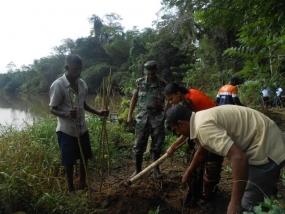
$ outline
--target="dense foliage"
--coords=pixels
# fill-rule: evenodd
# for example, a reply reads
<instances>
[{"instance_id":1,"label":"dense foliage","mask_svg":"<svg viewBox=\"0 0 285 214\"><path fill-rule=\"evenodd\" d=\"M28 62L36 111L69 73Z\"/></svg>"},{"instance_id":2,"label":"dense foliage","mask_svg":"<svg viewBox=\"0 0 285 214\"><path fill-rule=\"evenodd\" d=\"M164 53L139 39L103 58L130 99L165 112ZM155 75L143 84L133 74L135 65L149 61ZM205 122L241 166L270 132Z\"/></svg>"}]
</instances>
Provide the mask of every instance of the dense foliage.
<instances>
[{"instance_id":1,"label":"dense foliage","mask_svg":"<svg viewBox=\"0 0 285 214\"><path fill-rule=\"evenodd\" d=\"M0 151L1 155L0 168L0 213L45 213L49 214L74 213L107 213L103 206L97 204L89 198L87 193L78 191L77 197L70 197L67 191L63 169L60 165L60 156L56 136L53 129L56 125L56 118L53 116L47 116L38 121L34 121L33 125L27 125L24 130L19 131L11 127L0 126ZM113 131L108 132L109 146L109 152L111 163L111 168L112 174L127 159L133 158L133 150L134 134L121 124L109 121L106 128ZM99 162L98 153L100 145L100 141L99 137L101 122L99 118L95 116L88 115L87 120L92 144L92 148L95 157L88 163L88 175L91 183L99 181L103 172L104 178L108 177L106 161ZM264 202L254 208L255 213L266 213L262 210L266 209L271 211L267 213L284 213L284 204L277 199L270 199L265 197ZM177 137L168 132L164 147L164 151ZM171 159L175 162L175 157L184 156L185 149L181 149L175 153ZM160 207L155 210L150 210L148 214L154 214L159 213ZM281 174L281 179L284 185L285 172L283 170ZM231 167L227 165L225 170L231 171ZM107 152L103 155L106 159ZM145 156L147 159L148 152ZM252 212L244 212L249 214Z\"/></svg>"},{"instance_id":2,"label":"dense foliage","mask_svg":"<svg viewBox=\"0 0 285 214\"><path fill-rule=\"evenodd\" d=\"M8 93L20 92L25 93L47 93L52 82L63 74L65 54L76 53L80 55L84 62L82 77L87 83L91 93L97 93L100 89L103 78L109 74L110 66L112 70L112 85L115 90L128 96L132 91L135 79L143 75L142 70L144 62L148 60L154 60L158 62L160 71L159 75L167 81L175 81L190 87L198 88L214 96L218 88L227 82L232 75L236 75L242 78L243 83L240 87L240 98L245 105L258 105L260 101L259 92L264 84L268 85L272 90L278 85L285 86L284 72L285 68L285 19L284 10L285 2L276 0L253 0L249 1L233 0L162 0L162 8L155 23L154 28L146 28L141 31L135 28L125 31L120 22L121 18L118 14L108 14L101 18L94 14L89 19L92 29L88 37L73 40L68 38L64 39L62 45L54 47L51 55L36 60L30 65L24 65L17 69L13 62L7 64L7 73L0 75L0 91ZM49 213L63 213L78 207L79 213L84 211L85 198L80 198L65 200L64 181L58 178L59 164L58 150L54 133L55 120L48 118L41 123L30 127L22 133L6 128L0 138L3 159L0 163L0 178L1 182L0 195L0 212L10 213L21 209L30 211L35 213L40 210L45 210ZM119 126L109 123L113 131L109 136L113 167L120 158L125 158L132 155L133 134L123 130L124 126ZM99 122L93 122L88 125L94 134L91 141L98 142ZM125 118L128 110L129 100L122 101L121 117ZM270 199L266 199L263 206L275 210L276 208ZM172 135L167 135L167 142L173 142ZM97 170L96 164L91 163L90 168ZM261 213L259 205L254 212ZM99 150L94 143L92 150Z\"/></svg>"},{"instance_id":3,"label":"dense foliage","mask_svg":"<svg viewBox=\"0 0 285 214\"><path fill-rule=\"evenodd\" d=\"M0 126L0 151L1 155L0 168L0 213L16 213L21 210L27 213L104 213L104 209L91 204L86 193L79 191L77 197L72 197L68 194L62 166L60 166L60 157L59 150L55 133L56 117L52 116L46 116L37 121L32 125L27 124L24 129L19 131L12 127ZM109 152L105 150L104 159L109 154L111 162L110 166L112 170L117 168L125 160L133 157L133 150L134 134L130 132L122 125L116 122L107 121L107 129L112 131L108 132L109 146ZM95 116L88 115L87 120L91 141L92 150L94 154L94 158L89 162L88 168L90 182L99 181L101 176L107 177L107 165L106 161L100 161L99 154L101 125L101 119ZM173 140L170 135L166 140L165 149L171 144Z\"/></svg>"},{"instance_id":4,"label":"dense foliage","mask_svg":"<svg viewBox=\"0 0 285 214\"><path fill-rule=\"evenodd\" d=\"M89 19L92 29L88 37L73 40L68 38L59 46L54 47L52 55L35 60L32 65L24 65L17 69L13 62L7 65L7 73L0 75L0 90L4 92L26 92L47 93L50 85L56 78L63 74L64 58L67 53L77 53L84 59L84 71L82 76L87 82L91 93L95 93L99 90L103 77L107 76L110 66L113 70L113 87L122 93L129 94L132 90L134 80L142 75L142 66L145 61L154 59L158 62L160 70L160 76L167 81L183 82L185 85L200 88L207 92L216 91L219 87L227 82L230 76L234 74L240 76L244 81L255 80L261 86L266 83L273 87L277 84L284 85L283 73L285 68L285 38L284 34L285 26L284 12L285 2L276 0L269 1L263 0L242 1L238 0L201 0L197 1L189 0L162 0L162 7L158 14L158 18L153 28L146 28L142 30L135 28L125 31L120 22L122 18L117 14L106 14L102 19L93 13Z\"/></svg>"}]
</instances>

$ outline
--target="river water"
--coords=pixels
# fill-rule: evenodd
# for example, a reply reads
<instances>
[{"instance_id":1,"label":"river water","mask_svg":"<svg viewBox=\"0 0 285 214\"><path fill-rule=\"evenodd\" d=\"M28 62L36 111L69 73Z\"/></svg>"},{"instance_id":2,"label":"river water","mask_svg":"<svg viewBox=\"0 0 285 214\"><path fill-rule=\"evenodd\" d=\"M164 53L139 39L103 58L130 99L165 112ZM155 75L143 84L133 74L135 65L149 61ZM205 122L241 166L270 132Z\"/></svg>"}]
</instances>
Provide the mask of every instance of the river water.
<instances>
[{"instance_id":1,"label":"river water","mask_svg":"<svg viewBox=\"0 0 285 214\"><path fill-rule=\"evenodd\" d=\"M0 105L0 126L11 126L15 128L20 129L24 127L28 124L30 125L33 123L34 119L38 119L52 113L50 113L49 109L49 97L47 94L39 95L29 95L7 94L1 94ZM95 101L96 95L87 95L87 102L90 106L94 107L96 103Z\"/></svg>"}]
</instances>

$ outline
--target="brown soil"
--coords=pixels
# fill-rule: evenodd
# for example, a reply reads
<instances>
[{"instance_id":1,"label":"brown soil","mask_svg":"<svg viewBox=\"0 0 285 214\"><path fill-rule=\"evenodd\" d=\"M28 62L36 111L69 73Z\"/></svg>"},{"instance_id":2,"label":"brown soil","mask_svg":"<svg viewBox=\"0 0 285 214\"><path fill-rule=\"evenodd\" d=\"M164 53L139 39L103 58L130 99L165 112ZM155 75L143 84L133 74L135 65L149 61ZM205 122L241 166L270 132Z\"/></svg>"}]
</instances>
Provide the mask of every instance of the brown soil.
<instances>
[{"instance_id":1,"label":"brown soil","mask_svg":"<svg viewBox=\"0 0 285 214\"><path fill-rule=\"evenodd\" d=\"M155 211L159 206L159 213L162 214L211 214L221 214L225 213L230 199L232 180L231 173L227 171L227 166L231 166L229 160L225 158L217 197L210 203L199 204L194 208L191 209L181 205L181 199L183 199L186 192L186 186L182 186L181 179L183 174L187 166L185 158L181 157L179 158L175 157L174 159L166 159L161 165L161 170L164 176L163 180L156 179L151 171L135 182L129 187L125 183L134 170L135 163L133 159L124 160L121 165L112 171L110 175L107 175L103 183L101 190L92 194L92 207L93 207L102 211L101 213L113 214L147 214L151 211ZM285 130L284 122L280 113L270 113L270 117L275 120L281 129ZM144 160L143 167L147 166L152 162L149 160ZM95 182L98 187L100 182L92 181L94 184Z\"/></svg>"},{"instance_id":2,"label":"brown soil","mask_svg":"<svg viewBox=\"0 0 285 214\"><path fill-rule=\"evenodd\" d=\"M113 214L148 214L149 211L155 211L159 207L159 214L166 214L197 213L201 214L208 213L225 213L228 202L230 197L231 177L230 173L223 171L219 194L215 200L211 203L198 205L197 207L190 209L181 205L181 199L183 199L186 192L186 186L182 186L181 179L183 174L187 166L183 158L175 158L175 160L165 160L161 167L164 177L162 180L156 179L151 171L135 182L130 187L125 184L132 172L135 165L134 160L126 160L124 166L113 171L104 181L101 189L101 193L92 193L92 200L95 202L93 206L101 209L105 209L104 213ZM152 162L144 161L144 167L145 167ZM226 160L225 165L230 164Z\"/></svg>"}]
</instances>

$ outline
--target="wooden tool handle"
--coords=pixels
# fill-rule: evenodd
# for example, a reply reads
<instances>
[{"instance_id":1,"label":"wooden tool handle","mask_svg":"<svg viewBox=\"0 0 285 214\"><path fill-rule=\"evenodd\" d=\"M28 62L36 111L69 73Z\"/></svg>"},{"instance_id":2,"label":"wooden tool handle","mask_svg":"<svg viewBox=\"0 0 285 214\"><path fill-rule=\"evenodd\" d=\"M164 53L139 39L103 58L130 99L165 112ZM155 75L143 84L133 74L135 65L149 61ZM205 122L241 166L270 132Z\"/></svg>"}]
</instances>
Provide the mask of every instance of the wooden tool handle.
<instances>
[{"instance_id":1,"label":"wooden tool handle","mask_svg":"<svg viewBox=\"0 0 285 214\"><path fill-rule=\"evenodd\" d=\"M132 183L137 180L144 175L149 171L154 168L154 167L158 165L162 162L167 158L167 153L166 153L154 162L148 166L139 173L130 179L129 181Z\"/></svg>"},{"instance_id":2,"label":"wooden tool handle","mask_svg":"<svg viewBox=\"0 0 285 214\"><path fill-rule=\"evenodd\" d=\"M133 182L134 182L144 175L149 171L162 162L167 158L167 153L166 153L158 159L147 167L126 182L127 185L131 186ZM184 145L185 142L187 142L188 138L186 140L178 146L177 146L176 150L183 145Z\"/></svg>"}]
</instances>

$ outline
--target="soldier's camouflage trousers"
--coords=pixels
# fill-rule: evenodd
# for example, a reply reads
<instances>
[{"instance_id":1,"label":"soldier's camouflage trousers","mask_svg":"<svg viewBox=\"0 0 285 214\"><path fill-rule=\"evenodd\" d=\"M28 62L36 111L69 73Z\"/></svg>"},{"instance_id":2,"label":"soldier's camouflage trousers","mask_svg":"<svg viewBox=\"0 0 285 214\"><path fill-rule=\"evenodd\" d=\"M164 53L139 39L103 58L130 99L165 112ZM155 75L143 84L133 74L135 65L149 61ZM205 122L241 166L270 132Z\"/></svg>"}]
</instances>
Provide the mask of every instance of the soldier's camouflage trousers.
<instances>
[{"instance_id":1,"label":"soldier's camouflage trousers","mask_svg":"<svg viewBox=\"0 0 285 214\"><path fill-rule=\"evenodd\" d=\"M210 201L214 199L218 190L218 186L220 178L221 168L222 168L222 164L223 163L215 161L217 162L205 162L204 168L205 167L204 171L203 180L203 189L202 198L207 201Z\"/></svg>"},{"instance_id":2,"label":"soldier's camouflage trousers","mask_svg":"<svg viewBox=\"0 0 285 214\"><path fill-rule=\"evenodd\" d=\"M136 125L135 138L135 144L134 149L135 155L143 155L146 150L149 136L150 136L152 141L151 144L150 152L152 153L161 154L162 152L162 145L165 139L165 134L164 119L163 121L159 121L154 118L149 117L146 123L137 123Z\"/></svg>"}]
</instances>

